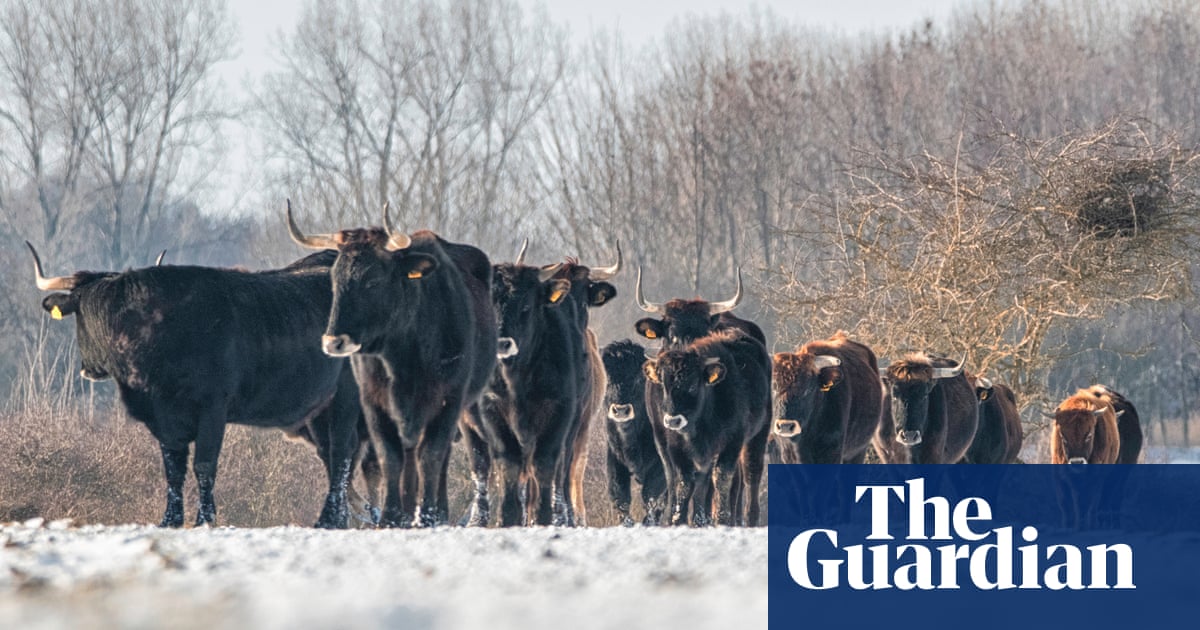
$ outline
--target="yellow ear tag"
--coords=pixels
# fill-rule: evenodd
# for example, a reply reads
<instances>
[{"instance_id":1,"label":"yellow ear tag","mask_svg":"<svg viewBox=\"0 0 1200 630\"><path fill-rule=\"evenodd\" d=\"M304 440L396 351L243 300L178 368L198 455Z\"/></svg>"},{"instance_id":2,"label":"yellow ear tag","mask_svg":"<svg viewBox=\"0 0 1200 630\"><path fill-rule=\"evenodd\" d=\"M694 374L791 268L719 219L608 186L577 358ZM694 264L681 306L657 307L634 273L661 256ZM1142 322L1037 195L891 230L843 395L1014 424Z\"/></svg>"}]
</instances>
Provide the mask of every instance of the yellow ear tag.
<instances>
[{"instance_id":1,"label":"yellow ear tag","mask_svg":"<svg viewBox=\"0 0 1200 630\"><path fill-rule=\"evenodd\" d=\"M980 399L981 401L985 401L987 400L989 396L989 392L985 390L981 392Z\"/></svg>"},{"instance_id":2,"label":"yellow ear tag","mask_svg":"<svg viewBox=\"0 0 1200 630\"><path fill-rule=\"evenodd\" d=\"M643 333L645 337L649 339L654 339L658 337L654 330L650 329L646 329Z\"/></svg>"},{"instance_id":3,"label":"yellow ear tag","mask_svg":"<svg viewBox=\"0 0 1200 630\"><path fill-rule=\"evenodd\" d=\"M567 291L560 289L556 289L549 297L549 301L552 303L557 303L563 298Z\"/></svg>"},{"instance_id":4,"label":"yellow ear tag","mask_svg":"<svg viewBox=\"0 0 1200 630\"><path fill-rule=\"evenodd\" d=\"M720 370L714 370L709 373L707 380L709 384L715 383L720 377Z\"/></svg>"},{"instance_id":5,"label":"yellow ear tag","mask_svg":"<svg viewBox=\"0 0 1200 630\"><path fill-rule=\"evenodd\" d=\"M826 392L830 391L833 387L835 383L832 381L825 383L820 388L822 392Z\"/></svg>"},{"instance_id":6,"label":"yellow ear tag","mask_svg":"<svg viewBox=\"0 0 1200 630\"><path fill-rule=\"evenodd\" d=\"M412 270L407 273L407 279L419 279L423 277L423 272L419 270Z\"/></svg>"},{"instance_id":7,"label":"yellow ear tag","mask_svg":"<svg viewBox=\"0 0 1200 630\"><path fill-rule=\"evenodd\" d=\"M53 320L59 320L63 319L63 314L58 305L52 307L50 314Z\"/></svg>"}]
</instances>

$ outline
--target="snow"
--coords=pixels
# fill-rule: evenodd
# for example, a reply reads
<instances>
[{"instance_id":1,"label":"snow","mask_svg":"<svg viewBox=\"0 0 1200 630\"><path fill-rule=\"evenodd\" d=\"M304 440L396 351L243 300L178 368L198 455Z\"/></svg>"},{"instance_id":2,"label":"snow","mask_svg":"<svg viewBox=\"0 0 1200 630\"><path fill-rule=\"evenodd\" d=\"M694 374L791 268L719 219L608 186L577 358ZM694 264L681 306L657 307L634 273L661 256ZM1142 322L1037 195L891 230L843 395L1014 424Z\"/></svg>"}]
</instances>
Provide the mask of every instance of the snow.
<instances>
[{"instance_id":1,"label":"snow","mask_svg":"<svg viewBox=\"0 0 1200 630\"><path fill-rule=\"evenodd\" d=\"M43 628L394 628L562 629L672 627L699 629L767 626L767 530L719 528L471 529L325 531L303 528L165 530L146 526L91 526L79 528L39 520L0 526L0 627Z\"/></svg>"}]
</instances>

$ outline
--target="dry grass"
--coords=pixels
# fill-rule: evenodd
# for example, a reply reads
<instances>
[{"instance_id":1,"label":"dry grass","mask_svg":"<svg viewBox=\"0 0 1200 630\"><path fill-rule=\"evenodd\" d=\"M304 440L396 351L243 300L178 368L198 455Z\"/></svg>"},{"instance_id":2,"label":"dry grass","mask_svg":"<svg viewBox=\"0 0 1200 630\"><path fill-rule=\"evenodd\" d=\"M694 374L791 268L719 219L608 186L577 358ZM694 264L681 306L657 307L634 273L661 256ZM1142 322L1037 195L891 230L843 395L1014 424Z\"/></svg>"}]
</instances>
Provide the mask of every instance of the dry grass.
<instances>
[{"instance_id":1,"label":"dry grass","mask_svg":"<svg viewBox=\"0 0 1200 630\"><path fill-rule=\"evenodd\" d=\"M51 519L71 518L78 523L158 523L165 505L165 485L158 445L142 425L125 419L119 411L91 413L44 407L4 413L0 418L0 522L40 517ZM220 525L259 526L314 523L326 492L325 474L310 447L286 440L280 432L231 427L226 435L215 492ZM194 481L189 479L185 492L190 520L197 504Z\"/></svg>"}]
</instances>

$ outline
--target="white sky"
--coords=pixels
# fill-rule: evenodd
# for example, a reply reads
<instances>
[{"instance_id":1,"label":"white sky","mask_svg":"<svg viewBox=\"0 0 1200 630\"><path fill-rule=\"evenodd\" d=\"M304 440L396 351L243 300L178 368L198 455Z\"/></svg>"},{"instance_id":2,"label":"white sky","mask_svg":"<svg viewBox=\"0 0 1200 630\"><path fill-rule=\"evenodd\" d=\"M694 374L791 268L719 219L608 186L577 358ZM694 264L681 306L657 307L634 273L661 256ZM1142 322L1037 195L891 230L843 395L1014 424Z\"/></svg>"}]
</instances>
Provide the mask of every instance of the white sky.
<instances>
[{"instance_id":1,"label":"white sky","mask_svg":"<svg viewBox=\"0 0 1200 630\"><path fill-rule=\"evenodd\" d=\"M689 15L718 15L724 12L739 14L747 12L752 6L772 9L778 16L806 25L841 30L851 33L864 30L905 28L929 17L942 21L954 7L984 0L758 0L751 2L732 0L544 0L520 0L528 8L543 3L554 21L567 24L575 38L583 38L592 27L618 27L626 43L637 46L647 43L663 32L672 20ZM303 0L235 0L230 3L232 12L241 32L240 44L241 56L234 64L233 75L239 77L246 72L256 76L271 67L271 47L278 31L289 31L298 19Z\"/></svg>"},{"instance_id":2,"label":"white sky","mask_svg":"<svg viewBox=\"0 0 1200 630\"><path fill-rule=\"evenodd\" d=\"M658 38L675 19L690 16L716 16L722 13L745 14L753 7L769 8L778 16L802 26L816 27L853 34L868 30L904 29L931 17L938 23L944 23L953 8L991 0L757 0L753 2L729 0L519 0L527 9L544 4L552 21L566 24L575 40L580 43L595 28L616 28L627 45L638 48ZM242 94L245 79L254 80L271 70L277 57L271 49L279 43L279 34L290 32L298 21L305 0L231 0L229 6L238 29L237 58L224 64L221 70L231 95L236 98ZM249 165L253 130L233 132L231 153L217 179L229 183L220 187L209 207L221 211L244 212L249 204L258 204L252 191L259 189L258 182L250 181L256 170Z\"/></svg>"}]
</instances>

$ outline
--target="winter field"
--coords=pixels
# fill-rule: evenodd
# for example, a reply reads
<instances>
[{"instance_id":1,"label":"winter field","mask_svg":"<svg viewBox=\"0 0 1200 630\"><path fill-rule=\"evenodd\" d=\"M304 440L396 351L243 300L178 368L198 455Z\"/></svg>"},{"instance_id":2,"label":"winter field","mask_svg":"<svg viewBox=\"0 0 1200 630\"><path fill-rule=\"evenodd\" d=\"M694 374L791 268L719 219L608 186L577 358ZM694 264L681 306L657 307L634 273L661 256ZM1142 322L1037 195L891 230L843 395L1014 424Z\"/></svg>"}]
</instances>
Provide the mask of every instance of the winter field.
<instances>
[{"instance_id":1,"label":"winter field","mask_svg":"<svg viewBox=\"0 0 1200 630\"><path fill-rule=\"evenodd\" d=\"M441 528L430 531L379 530L327 531L293 527L252 529L231 528L167 530L143 526L91 526L79 528L37 520L0 526L0 627L7 628L474 628L534 630L540 628L765 628L767 616L767 529L690 528L488 529Z\"/></svg>"}]
</instances>

